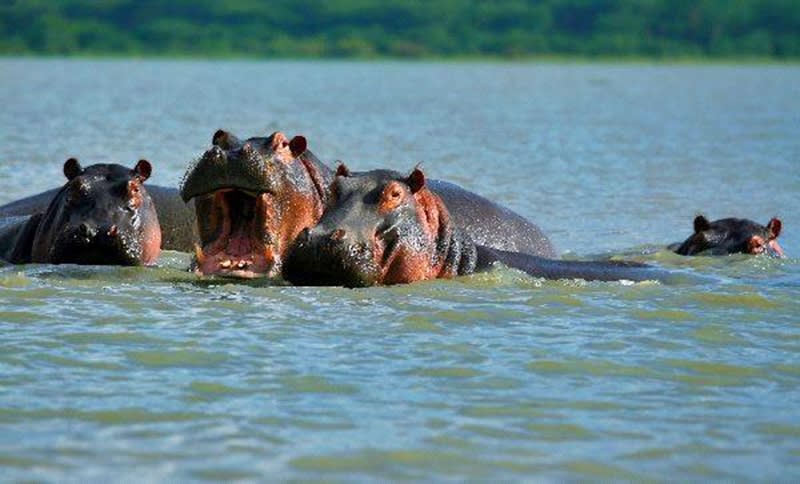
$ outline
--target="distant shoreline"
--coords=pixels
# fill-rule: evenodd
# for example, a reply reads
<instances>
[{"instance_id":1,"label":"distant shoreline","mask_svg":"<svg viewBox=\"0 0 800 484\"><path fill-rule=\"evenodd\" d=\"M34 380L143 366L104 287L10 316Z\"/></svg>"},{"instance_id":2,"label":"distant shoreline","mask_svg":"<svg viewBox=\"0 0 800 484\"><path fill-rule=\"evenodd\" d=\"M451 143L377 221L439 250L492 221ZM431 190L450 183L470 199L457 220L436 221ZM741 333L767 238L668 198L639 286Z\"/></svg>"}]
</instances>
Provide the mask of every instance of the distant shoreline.
<instances>
[{"instance_id":1,"label":"distant shoreline","mask_svg":"<svg viewBox=\"0 0 800 484\"><path fill-rule=\"evenodd\" d=\"M495 2L423 2L419 0L354 0L300 1L276 0L265 2L247 0L168 2L61 0L53 2L0 2L0 56L54 56L105 58L232 59L315 59L536 62L551 61L564 62L705 63L721 61L727 63L795 63L800 61L800 2L785 0L743 0L735 2L698 2L607 0L499 0Z\"/></svg>"},{"instance_id":2,"label":"distant shoreline","mask_svg":"<svg viewBox=\"0 0 800 484\"><path fill-rule=\"evenodd\" d=\"M528 64L594 64L599 63L639 65L643 64L664 65L670 64L689 65L800 65L800 59L792 58L779 58L767 56L672 56L656 57L634 56L599 56L553 55L509 57L484 55L474 56L432 56L410 57L386 56L351 57L275 56L270 57L255 55L210 55L206 56L179 54L140 54L84 53L63 55L57 54L10 54L0 53L0 60L59 60L158 61L191 62L195 61L268 62L306 62L310 61L331 62L371 63L389 62L406 63L447 63L460 64L465 63Z\"/></svg>"}]
</instances>

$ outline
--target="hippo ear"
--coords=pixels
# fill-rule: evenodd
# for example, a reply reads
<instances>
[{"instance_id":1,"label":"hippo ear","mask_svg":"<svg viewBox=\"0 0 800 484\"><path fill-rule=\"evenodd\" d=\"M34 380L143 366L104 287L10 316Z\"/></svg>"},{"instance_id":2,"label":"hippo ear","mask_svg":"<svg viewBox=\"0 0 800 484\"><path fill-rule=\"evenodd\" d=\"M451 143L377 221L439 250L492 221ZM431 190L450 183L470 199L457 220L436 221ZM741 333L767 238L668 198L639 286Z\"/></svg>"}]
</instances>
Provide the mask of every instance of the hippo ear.
<instances>
[{"instance_id":1,"label":"hippo ear","mask_svg":"<svg viewBox=\"0 0 800 484\"><path fill-rule=\"evenodd\" d=\"M350 177L351 173L348 167L342 162L341 161L337 168L335 175L337 177L341 176L342 177Z\"/></svg>"},{"instance_id":2,"label":"hippo ear","mask_svg":"<svg viewBox=\"0 0 800 484\"><path fill-rule=\"evenodd\" d=\"M290 149L293 156L297 157L306 151L307 145L307 141L305 137L299 135L292 138L289 144Z\"/></svg>"},{"instance_id":3,"label":"hippo ear","mask_svg":"<svg viewBox=\"0 0 800 484\"><path fill-rule=\"evenodd\" d=\"M214 134L212 138L212 145L217 146L221 146L219 145L223 143L223 140L227 137L228 133L222 129L218 129Z\"/></svg>"},{"instance_id":4,"label":"hippo ear","mask_svg":"<svg viewBox=\"0 0 800 484\"><path fill-rule=\"evenodd\" d=\"M694 226L694 232L697 233L710 229L710 223L707 218L702 215L698 215L694 220L693 224Z\"/></svg>"},{"instance_id":5,"label":"hippo ear","mask_svg":"<svg viewBox=\"0 0 800 484\"><path fill-rule=\"evenodd\" d=\"M767 228L771 235L771 239L774 239L778 237L781 231L782 227L782 223L780 219L776 218L772 218L767 224Z\"/></svg>"},{"instance_id":6,"label":"hippo ear","mask_svg":"<svg viewBox=\"0 0 800 484\"><path fill-rule=\"evenodd\" d=\"M212 138L212 145L217 146L225 150L229 150L235 145L240 144L240 141L233 135L225 130L219 129L214 134Z\"/></svg>"},{"instance_id":7,"label":"hippo ear","mask_svg":"<svg viewBox=\"0 0 800 484\"><path fill-rule=\"evenodd\" d=\"M70 180L82 174L83 170L79 162L76 158L70 158L66 160L63 166L63 172L66 178Z\"/></svg>"},{"instance_id":8,"label":"hippo ear","mask_svg":"<svg viewBox=\"0 0 800 484\"><path fill-rule=\"evenodd\" d=\"M133 170L133 174L138 178L141 183L148 179L151 175L152 171L152 167L150 162L146 160L142 159L136 165Z\"/></svg>"},{"instance_id":9,"label":"hippo ear","mask_svg":"<svg viewBox=\"0 0 800 484\"><path fill-rule=\"evenodd\" d=\"M412 193L416 193L424 187L425 183L425 176L422 170L417 167L411 173L408 177L406 181L411 190Z\"/></svg>"}]
</instances>

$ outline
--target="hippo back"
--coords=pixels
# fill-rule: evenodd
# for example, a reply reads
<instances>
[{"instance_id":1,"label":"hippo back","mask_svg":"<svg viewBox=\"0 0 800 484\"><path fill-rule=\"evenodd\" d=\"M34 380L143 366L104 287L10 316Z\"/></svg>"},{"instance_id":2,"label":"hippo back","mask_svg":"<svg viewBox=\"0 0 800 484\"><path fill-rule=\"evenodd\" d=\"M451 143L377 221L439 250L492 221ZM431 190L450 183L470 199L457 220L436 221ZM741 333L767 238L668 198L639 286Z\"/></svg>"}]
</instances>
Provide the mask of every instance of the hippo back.
<instances>
[{"instance_id":1,"label":"hippo back","mask_svg":"<svg viewBox=\"0 0 800 484\"><path fill-rule=\"evenodd\" d=\"M30 247L35 232L36 224L41 217L41 213L31 216L16 216L0 217L0 260L15 263L28 261L30 258Z\"/></svg>"},{"instance_id":2,"label":"hippo back","mask_svg":"<svg viewBox=\"0 0 800 484\"><path fill-rule=\"evenodd\" d=\"M196 233L196 217L194 204L187 204L181 199L179 190L175 188L153 185L148 185L147 190L155 205L162 232L162 249L186 252L191 252L198 237Z\"/></svg>"},{"instance_id":3,"label":"hippo back","mask_svg":"<svg viewBox=\"0 0 800 484\"><path fill-rule=\"evenodd\" d=\"M428 187L443 200L456 226L463 228L477 244L501 250L524 253L542 257L553 258L557 256L555 249L550 241L538 227L520 215L479 195L464 189L457 185L439 180L429 180Z\"/></svg>"},{"instance_id":4,"label":"hippo back","mask_svg":"<svg viewBox=\"0 0 800 484\"><path fill-rule=\"evenodd\" d=\"M45 211L53 199L60 189L60 188L51 189L41 193L10 202L4 205L0 206L0 219L5 219L10 217L23 216L28 216Z\"/></svg>"}]
</instances>

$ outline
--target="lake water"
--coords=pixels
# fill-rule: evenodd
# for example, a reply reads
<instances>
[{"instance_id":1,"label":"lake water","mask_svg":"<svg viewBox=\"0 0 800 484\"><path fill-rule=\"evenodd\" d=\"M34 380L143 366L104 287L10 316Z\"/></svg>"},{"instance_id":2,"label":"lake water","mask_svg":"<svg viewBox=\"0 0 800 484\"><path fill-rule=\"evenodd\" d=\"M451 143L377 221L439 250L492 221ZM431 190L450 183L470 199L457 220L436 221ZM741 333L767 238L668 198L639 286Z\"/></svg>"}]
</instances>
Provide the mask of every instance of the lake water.
<instances>
[{"instance_id":1,"label":"lake water","mask_svg":"<svg viewBox=\"0 0 800 484\"><path fill-rule=\"evenodd\" d=\"M567 257L618 255L708 277L707 283L673 285L538 281L511 270L399 287L359 289L274 287L217 280L201 281L185 271L188 255L166 252L157 268L106 268L37 265L0 267L0 475L2 480L368 480L797 480L800 476L800 84L799 66L428 63L85 61L0 60L0 204L61 184L63 160L76 155L84 162L152 160L155 184L177 185L187 164L209 146L212 133L222 127L242 136L264 135L278 129L308 137L310 148L324 160L344 159L353 170L390 166L405 171L421 161L429 176L452 180L509 206L538 223ZM658 249L688 236L695 214L711 217L783 218L784 261L759 257L683 258Z\"/></svg>"}]
</instances>

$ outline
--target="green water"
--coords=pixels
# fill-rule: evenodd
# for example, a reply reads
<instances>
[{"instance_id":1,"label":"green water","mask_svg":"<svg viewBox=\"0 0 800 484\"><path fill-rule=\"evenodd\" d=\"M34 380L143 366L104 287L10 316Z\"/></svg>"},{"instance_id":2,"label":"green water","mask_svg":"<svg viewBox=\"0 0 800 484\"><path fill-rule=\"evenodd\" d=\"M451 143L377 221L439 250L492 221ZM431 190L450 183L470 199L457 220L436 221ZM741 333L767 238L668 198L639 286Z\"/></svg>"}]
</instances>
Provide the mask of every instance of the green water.
<instances>
[{"instance_id":1,"label":"green water","mask_svg":"<svg viewBox=\"0 0 800 484\"><path fill-rule=\"evenodd\" d=\"M404 170L422 159L432 176L453 180L507 204L540 224L567 257L621 256L655 264L681 275L675 285L541 281L507 269L457 279L386 288L303 288L198 278L185 271L189 255L166 252L155 269L32 265L0 267L0 472L1 480L159 481L218 480L796 480L800 475L800 264L800 223L795 206L800 189L800 67L430 64L0 61L0 122L7 141L0 146L0 204L56 185L64 158L78 155L84 162L152 160L155 184L176 184L188 162L205 148L217 127L249 136L277 129L307 136L312 149L325 160L344 159L353 170L387 165ZM764 222L777 215L785 222L781 242L790 258L778 261L761 257L683 258L658 249L687 235L698 211L714 218L736 215Z\"/></svg>"}]
</instances>

